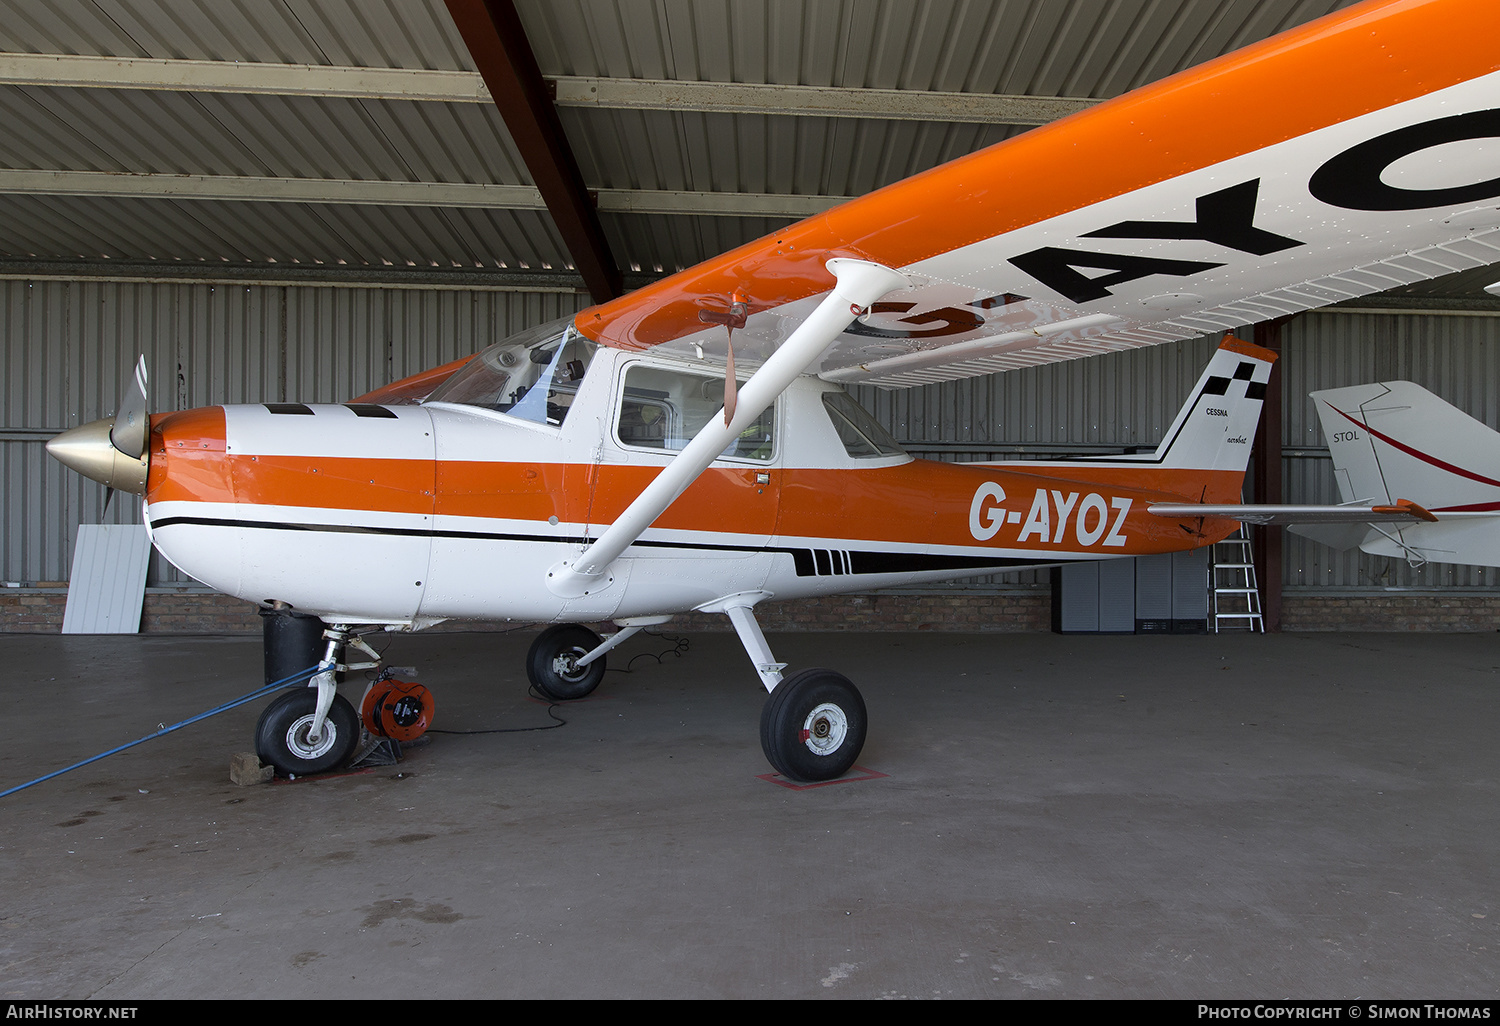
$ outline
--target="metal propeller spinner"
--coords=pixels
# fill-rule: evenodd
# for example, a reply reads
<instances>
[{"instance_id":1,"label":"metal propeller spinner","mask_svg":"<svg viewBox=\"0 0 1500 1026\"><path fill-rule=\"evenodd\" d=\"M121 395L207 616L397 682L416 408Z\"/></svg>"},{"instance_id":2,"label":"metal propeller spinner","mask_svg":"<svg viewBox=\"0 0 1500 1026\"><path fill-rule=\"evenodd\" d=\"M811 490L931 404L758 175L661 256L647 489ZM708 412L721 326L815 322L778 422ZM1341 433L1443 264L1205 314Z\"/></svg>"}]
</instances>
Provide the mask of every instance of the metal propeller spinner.
<instances>
[{"instance_id":1,"label":"metal propeller spinner","mask_svg":"<svg viewBox=\"0 0 1500 1026\"><path fill-rule=\"evenodd\" d=\"M127 378L118 411L114 417L91 422L61 433L45 443L48 453L69 468L111 488L141 494L145 491L148 465L149 415L147 407L147 374L145 358L140 356L131 379Z\"/></svg>"}]
</instances>

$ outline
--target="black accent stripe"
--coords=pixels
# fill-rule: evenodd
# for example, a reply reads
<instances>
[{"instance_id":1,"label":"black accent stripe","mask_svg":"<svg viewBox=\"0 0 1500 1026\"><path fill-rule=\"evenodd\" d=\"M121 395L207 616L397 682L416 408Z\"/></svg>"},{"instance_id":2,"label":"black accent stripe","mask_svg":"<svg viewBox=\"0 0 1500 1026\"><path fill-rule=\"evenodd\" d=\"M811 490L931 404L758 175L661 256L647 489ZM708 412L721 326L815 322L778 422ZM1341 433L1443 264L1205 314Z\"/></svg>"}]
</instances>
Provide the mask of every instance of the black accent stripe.
<instances>
[{"instance_id":1,"label":"black accent stripe","mask_svg":"<svg viewBox=\"0 0 1500 1026\"><path fill-rule=\"evenodd\" d=\"M493 541L588 543L595 539L581 536L568 537L489 532L294 523L197 517L170 517L152 523L153 531L184 525L324 533L357 534ZM1046 560L1047 553L1037 553L1037 558L989 557L974 555L889 552L881 551L835 552L847 568L841 572L856 575L973 569L977 572L989 572L1010 567L1033 567ZM797 577L830 576L834 573L829 550L792 547L743 545L645 540L636 540L632 546L707 551L734 551L748 553L790 554L793 558Z\"/></svg>"},{"instance_id":2,"label":"black accent stripe","mask_svg":"<svg viewBox=\"0 0 1500 1026\"><path fill-rule=\"evenodd\" d=\"M854 551L850 553L853 574L874 574L905 573L935 570L994 570L1017 566L1034 566L1038 560L1007 557L982 557L978 556L870 551ZM1038 553L1038 557L1045 561L1047 553Z\"/></svg>"},{"instance_id":3,"label":"black accent stripe","mask_svg":"<svg viewBox=\"0 0 1500 1026\"><path fill-rule=\"evenodd\" d=\"M265 408L272 414L285 415L299 415L312 416L315 412L308 406L301 403L264 403Z\"/></svg>"},{"instance_id":4,"label":"black accent stripe","mask_svg":"<svg viewBox=\"0 0 1500 1026\"><path fill-rule=\"evenodd\" d=\"M514 541L562 541L582 544L592 540L584 537L568 538L547 538L531 535L484 532L440 531L432 529L298 523L195 517L170 517L153 523L153 531L177 525L209 526L302 532L381 535L404 537L419 537Z\"/></svg>"},{"instance_id":5,"label":"black accent stripe","mask_svg":"<svg viewBox=\"0 0 1500 1026\"><path fill-rule=\"evenodd\" d=\"M1255 364L1248 362L1241 362L1236 369L1234 376L1234 380L1250 380L1254 374Z\"/></svg>"},{"instance_id":6,"label":"black accent stripe","mask_svg":"<svg viewBox=\"0 0 1500 1026\"><path fill-rule=\"evenodd\" d=\"M1231 379L1215 375L1208 378L1201 395L1222 395L1227 394L1228 387Z\"/></svg>"},{"instance_id":7,"label":"black accent stripe","mask_svg":"<svg viewBox=\"0 0 1500 1026\"><path fill-rule=\"evenodd\" d=\"M361 403L345 403L344 405L359 417L397 419L397 414L389 408L377 404Z\"/></svg>"},{"instance_id":8,"label":"black accent stripe","mask_svg":"<svg viewBox=\"0 0 1500 1026\"><path fill-rule=\"evenodd\" d=\"M1266 389L1266 383L1252 381L1247 385L1246 394L1246 399L1260 400L1264 400Z\"/></svg>"}]
</instances>

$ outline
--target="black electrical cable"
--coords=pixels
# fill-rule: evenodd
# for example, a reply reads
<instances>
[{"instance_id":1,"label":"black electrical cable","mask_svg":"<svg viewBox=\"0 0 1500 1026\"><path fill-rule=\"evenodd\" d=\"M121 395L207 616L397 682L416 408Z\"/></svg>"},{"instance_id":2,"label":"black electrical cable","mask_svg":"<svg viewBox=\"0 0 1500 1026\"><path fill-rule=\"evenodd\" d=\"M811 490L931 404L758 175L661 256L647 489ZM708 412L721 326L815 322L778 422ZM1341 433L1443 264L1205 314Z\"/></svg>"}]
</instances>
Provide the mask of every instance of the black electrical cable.
<instances>
[{"instance_id":1,"label":"black electrical cable","mask_svg":"<svg viewBox=\"0 0 1500 1026\"><path fill-rule=\"evenodd\" d=\"M690 639L676 635L661 632L643 631L646 636L658 638L671 643L672 647L658 652L643 652L631 657L623 668L615 667L607 667L606 672L630 673L635 671L631 668L636 660L647 657L654 658L658 664L663 664L667 656L683 657L690 649Z\"/></svg>"},{"instance_id":2,"label":"black electrical cable","mask_svg":"<svg viewBox=\"0 0 1500 1026\"><path fill-rule=\"evenodd\" d=\"M495 728L475 730L446 730L430 728L425 733L452 735L456 736L538 731L554 729L567 725L568 721L557 715L555 711L562 704L545 696L533 685L528 690L528 695L549 703L546 712L556 722L544 726L509 728ZM687 638L663 633L646 631L647 636L660 638L671 643L673 647L657 652L644 652L632 657L623 668L610 668L605 672L634 673L630 667L638 658L653 657L660 665L668 655L682 656L690 649L690 642Z\"/></svg>"}]
</instances>

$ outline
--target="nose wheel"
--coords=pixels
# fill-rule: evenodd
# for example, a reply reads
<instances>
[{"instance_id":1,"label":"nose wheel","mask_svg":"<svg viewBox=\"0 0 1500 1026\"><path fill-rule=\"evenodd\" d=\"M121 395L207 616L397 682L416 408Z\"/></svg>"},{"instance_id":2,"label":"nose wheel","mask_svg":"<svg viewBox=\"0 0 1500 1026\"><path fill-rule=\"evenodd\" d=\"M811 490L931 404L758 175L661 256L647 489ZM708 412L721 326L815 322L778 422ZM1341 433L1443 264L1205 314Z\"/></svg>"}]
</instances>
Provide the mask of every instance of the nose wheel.
<instances>
[{"instance_id":1,"label":"nose wheel","mask_svg":"<svg viewBox=\"0 0 1500 1026\"><path fill-rule=\"evenodd\" d=\"M344 764L353 753L360 737L359 717L351 704L341 696L336 696L316 738L311 733L318 697L316 689L303 687L292 690L274 701L263 711L256 728L256 751L262 762L270 763L281 776L313 774L329 771Z\"/></svg>"},{"instance_id":2,"label":"nose wheel","mask_svg":"<svg viewBox=\"0 0 1500 1026\"><path fill-rule=\"evenodd\" d=\"M848 679L829 669L811 668L784 678L768 696L761 716L761 742L768 761L784 776L799 781L813 782L829 780L842 776L855 764L865 739L867 722L866 709L859 691Z\"/></svg>"},{"instance_id":3,"label":"nose wheel","mask_svg":"<svg viewBox=\"0 0 1500 1026\"><path fill-rule=\"evenodd\" d=\"M532 644L527 657L527 671L530 682L546 697L561 701L580 699L593 692L602 680L606 668L604 658L599 658L583 666L578 666L578 660L603 644L600 636L588 628L577 624L561 624L549 628L541 633Z\"/></svg>"}]
</instances>

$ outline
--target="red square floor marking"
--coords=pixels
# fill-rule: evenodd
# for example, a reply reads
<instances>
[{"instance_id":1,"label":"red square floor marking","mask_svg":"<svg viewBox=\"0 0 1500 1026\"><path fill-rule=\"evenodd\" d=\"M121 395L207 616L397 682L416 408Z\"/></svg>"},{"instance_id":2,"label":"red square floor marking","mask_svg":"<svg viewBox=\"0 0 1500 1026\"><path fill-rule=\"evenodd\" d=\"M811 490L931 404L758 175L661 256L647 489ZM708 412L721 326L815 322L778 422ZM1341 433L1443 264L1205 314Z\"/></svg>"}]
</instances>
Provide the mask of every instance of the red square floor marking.
<instances>
[{"instance_id":1,"label":"red square floor marking","mask_svg":"<svg viewBox=\"0 0 1500 1026\"><path fill-rule=\"evenodd\" d=\"M788 780L778 773L772 773L757 775L757 779L761 779L785 788L795 790L806 790L840 784L859 782L884 778L889 775L856 765L851 769L850 774L833 780L808 783L798 783Z\"/></svg>"}]
</instances>

